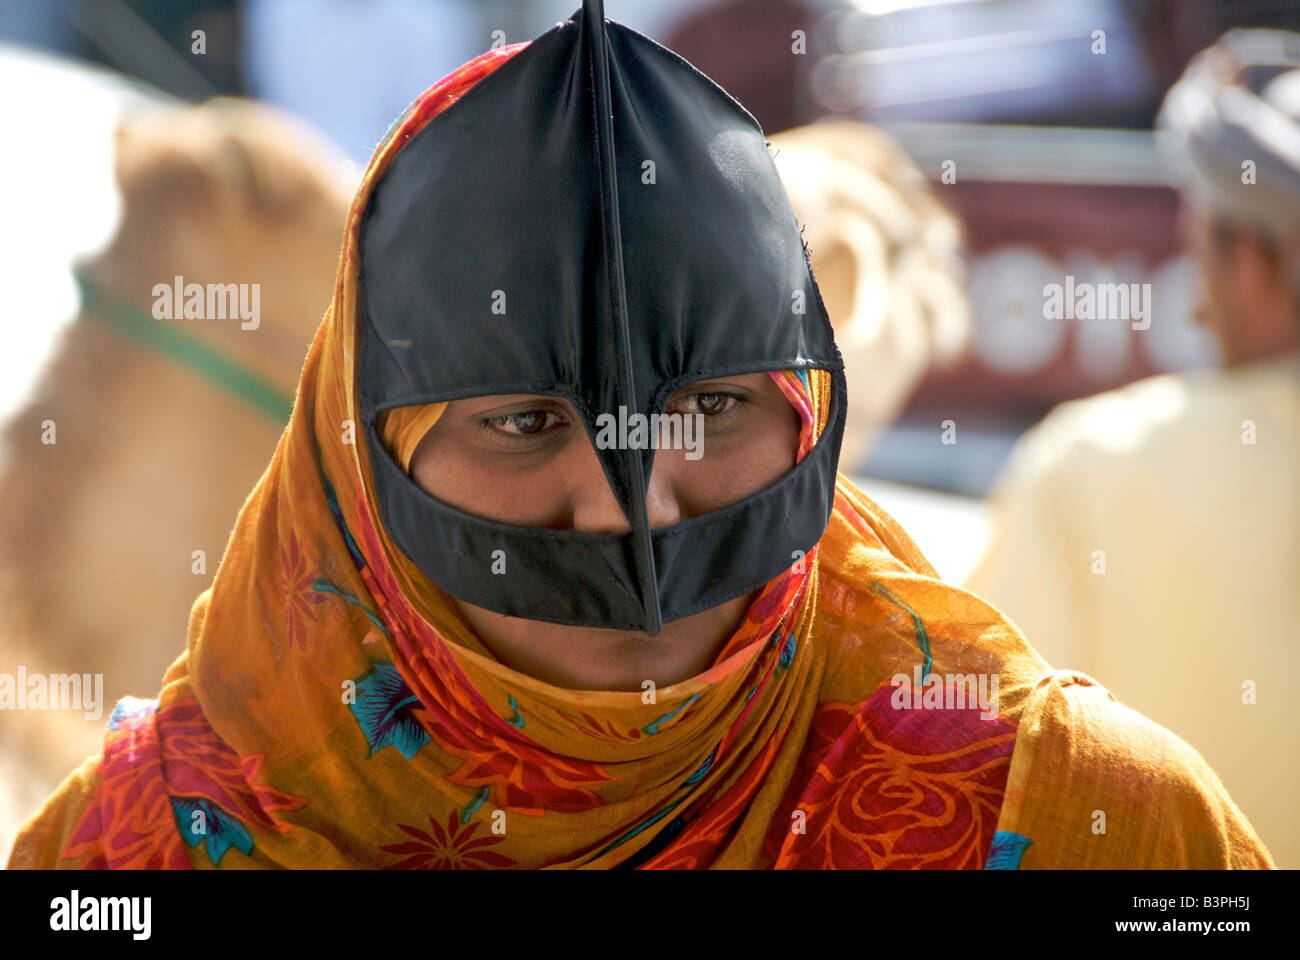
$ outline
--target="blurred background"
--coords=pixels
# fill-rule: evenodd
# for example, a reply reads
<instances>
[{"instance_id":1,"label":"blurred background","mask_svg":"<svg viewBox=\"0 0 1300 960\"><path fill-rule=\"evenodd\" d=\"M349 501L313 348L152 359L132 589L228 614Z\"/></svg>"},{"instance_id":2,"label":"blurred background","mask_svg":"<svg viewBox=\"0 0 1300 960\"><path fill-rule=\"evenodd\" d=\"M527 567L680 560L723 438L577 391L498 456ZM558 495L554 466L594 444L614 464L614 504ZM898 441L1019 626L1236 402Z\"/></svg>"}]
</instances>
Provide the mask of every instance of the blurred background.
<instances>
[{"instance_id":1,"label":"blurred background","mask_svg":"<svg viewBox=\"0 0 1300 960\"><path fill-rule=\"evenodd\" d=\"M807 236L859 406L840 467L904 525L946 581L965 583L996 535L992 494L1021 436L1059 404L1164 374L1215 370L1222 360L1217 339L1194 320L1203 285L1197 261L1181 242L1179 189L1152 131L1163 99L1193 57L1233 27L1300 29L1300 3L1280 0L607 0L606 14L678 51L740 100L768 133ZM12 194L0 245L0 280L6 292L5 347L0 358L0 421L9 423L78 374L55 369L86 297L73 266L99 263L98 294L110 300L124 262L144 262L141 277L201 272L191 261L174 261L165 222L228 224L248 257L265 256L264 270L311 277L264 324L283 333L285 348L244 358L262 379L290 391L311 334L329 301L335 263L323 251L310 267L288 263L285 250L295 236L337 252L347 200L381 135L416 95L489 46L531 39L574 12L574 0L8 0L0 8L0 171ZM1300 857L1293 830L1264 798L1248 797L1253 772L1230 767L1243 743L1185 726L1171 708L1144 703L1116 672L1116 694L1203 750L1279 859ZM1150 284L1150 327L1135 330L1128 318L1052 319L1044 314L1044 288L1070 275L1080 282ZM214 530L226 529L274 447L275 426L250 414L248 463L219 491L197 473L191 483L207 491L183 509L215 513ZM216 97L247 99L275 112L261 140L226 129L209 140L167 117ZM223 201L214 181L252 199L253 226L193 212ZM161 520L139 489L119 510L143 540ZM207 538L208 573L181 579L177 611L206 586L225 542L215 532ZM265 166L258 156L292 117L297 158ZM106 696L149 695L157 685L119 671ZM870 125L864 137L783 132L846 121ZM69 624L65 628L115 644L126 625ZM283 186L293 164L310 168L311 192ZM158 599L176 653L185 620ZM1294 796L1295 766L1279 773L1272 793ZM273 214L287 227L283 237L268 233L261 219ZM8 548L32 532L13 521ZM28 799L12 799L10 814L30 812Z\"/></svg>"},{"instance_id":2,"label":"blurred background","mask_svg":"<svg viewBox=\"0 0 1300 960\"><path fill-rule=\"evenodd\" d=\"M846 472L960 496L919 501L936 505L943 529L960 522L964 536L939 538L932 558L947 578L960 579L979 552L980 498L987 493L1019 434L1058 402L1117 386L1154 373L1213 365L1214 341L1191 323L1196 278L1175 237L1177 198L1150 129L1162 97L1192 56L1232 26L1298 26L1300 7L1292 0L965 0L956 3L921 0L614 0L609 14L685 56L740 100L770 134L831 116L866 121L892 134L936 185L948 160L957 176L939 195L966 225L971 334L965 355L951 368L930 370L916 385L898 418ZM7 0L0 12L0 42L97 65L193 103L218 94L253 98L301 116L335 142L359 175L379 138L415 94L493 43L531 39L573 12L574 0L95 0ZM1153 284L1158 319L1140 336L1125 325L1040 317L1041 287L1064 274ZM901 490L897 509L924 547L928 513L910 514L911 499ZM935 445L936 424L961 413L960 443ZM792 57L790 36L796 29L806 33L807 54ZM1095 30L1105 31L1106 53L1097 56L1087 41ZM35 89L9 106L38 112ZM193 54L195 31L203 31L206 52Z\"/></svg>"}]
</instances>

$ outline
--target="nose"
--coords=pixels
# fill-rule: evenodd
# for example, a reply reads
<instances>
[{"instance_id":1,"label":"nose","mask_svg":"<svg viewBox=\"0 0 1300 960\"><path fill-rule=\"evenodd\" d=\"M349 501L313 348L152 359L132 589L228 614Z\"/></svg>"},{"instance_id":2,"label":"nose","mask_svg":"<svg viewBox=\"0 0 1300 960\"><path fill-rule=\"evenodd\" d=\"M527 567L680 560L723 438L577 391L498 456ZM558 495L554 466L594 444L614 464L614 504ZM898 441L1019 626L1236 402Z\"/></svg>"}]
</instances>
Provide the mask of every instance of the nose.
<instances>
[{"instance_id":1,"label":"nose","mask_svg":"<svg viewBox=\"0 0 1300 960\"><path fill-rule=\"evenodd\" d=\"M580 474L581 480L574 486L572 494L572 522L574 530L594 533L621 534L630 532L631 526L606 478L604 471L594 449L588 442ZM646 500L649 523L651 529L673 525L683 519L672 477L671 451L659 450L656 455L647 492Z\"/></svg>"}]
</instances>

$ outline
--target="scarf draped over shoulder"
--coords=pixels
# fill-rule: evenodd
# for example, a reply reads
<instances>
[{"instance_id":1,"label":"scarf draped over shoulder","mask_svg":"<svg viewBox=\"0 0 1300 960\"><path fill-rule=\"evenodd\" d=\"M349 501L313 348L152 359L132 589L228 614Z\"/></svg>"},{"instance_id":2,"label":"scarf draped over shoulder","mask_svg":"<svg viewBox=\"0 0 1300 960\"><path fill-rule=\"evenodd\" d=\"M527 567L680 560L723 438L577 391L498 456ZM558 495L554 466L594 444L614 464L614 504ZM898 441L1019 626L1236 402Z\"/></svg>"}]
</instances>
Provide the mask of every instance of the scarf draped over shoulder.
<instances>
[{"instance_id":1,"label":"scarf draped over shoulder","mask_svg":"<svg viewBox=\"0 0 1300 960\"><path fill-rule=\"evenodd\" d=\"M1198 753L1172 733L1117 703L1099 683L1073 671L1052 671L1004 616L975 596L944 583L900 526L841 475L828 528L817 546L759 592L742 624L703 674L651 692L564 690L504 667L470 632L447 599L393 544L379 520L357 400L358 226L370 190L409 137L526 45L516 43L481 55L427 91L393 124L375 153L349 213L333 298L305 361L292 414L269 466L240 513L212 585L193 604L186 645L153 699L121 699L108 722L102 751L71 773L17 838L9 866L32 868L816 868L1217 867L1271 866L1268 853ZM825 427L830 379L819 371L773 374L802 417L800 457ZM384 438L405 466L440 405L392 415Z\"/></svg>"}]
</instances>

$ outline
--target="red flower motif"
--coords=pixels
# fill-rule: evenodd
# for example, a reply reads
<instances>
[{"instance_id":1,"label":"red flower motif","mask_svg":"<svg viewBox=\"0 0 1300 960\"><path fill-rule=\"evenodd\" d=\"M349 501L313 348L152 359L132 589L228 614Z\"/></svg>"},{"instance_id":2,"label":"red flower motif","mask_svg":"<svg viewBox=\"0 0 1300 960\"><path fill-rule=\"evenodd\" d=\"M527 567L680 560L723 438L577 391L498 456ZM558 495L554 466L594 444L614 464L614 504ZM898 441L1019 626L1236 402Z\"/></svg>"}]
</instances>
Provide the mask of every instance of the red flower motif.
<instances>
[{"instance_id":1,"label":"red flower motif","mask_svg":"<svg viewBox=\"0 0 1300 960\"><path fill-rule=\"evenodd\" d=\"M290 530L287 537L279 543L279 555L281 571L281 585L284 598L284 621L286 638L289 648L305 649L310 633L307 625L308 621L314 622L316 615L313 607L325 601L325 597L315 591L312 585L312 574L295 534Z\"/></svg>"},{"instance_id":2,"label":"red flower motif","mask_svg":"<svg viewBox=\"0 0 1300 960\"><path fill-rule=\"evenodd\" d=\"M81 817L61 853L62 861L74 861L83 858L82 869L192 869L173 812L162 772L158 740L151 712L135 722L123 723L122 735L112 738L104 749L99 768L100 779Z\"/></svg>"},{"instance_id":3,"label":"red flower motif","mask_svg":"<svg viewBox=\"0 0 1300 960\"><path fill-rule=\"evenodd\" d=\"M499 736L475 715L462 715L455 722L445 720L429 711L417 708L412 711L424 724L437 744L445 751L466 761L446 778L453 782L474 789L491 786L501 808L527 815L542 816L548 811L578 813L602 806L602 800L588 786L606 783L612 779L601 765L580 759L565 757L543 750L529 741L509 742Z\"/></svg>"},{"instance_id":4,"label":"red flower motif","mask_svg":"<svg viewBox=\"0 0 1300 960\"><path fill-rule=\"evenodd\" d=\"M556 713L579 729L586 735L603 742L614 743L636 742L643 738L639 729L622 730L612 722L599 720L582 711L575 713L556 708Z\"/></svg>"},{"instance_id":5,"label":"red flower motif","mask_svg":"<svg viewBox=\"0 0 1300 960\"><path fill-rule=\"evenodd\" d=\"M145 713L124 722L118 735L111 734L100 763L98 785L60 857L65 860L88 857L81 865L88 869L128 869L151 868L188 869L191 865L170 803L172 796L206 799L249 828L285 833L291 825L274 817L274 811L299 809L309 801L263 785L253 785L264 759L261 754L241 757L218 737L208 724L196 699L184 697L153 713Z\"/></svg>"},{"instance_id":6,"label":"red flower motif","mask_svg":"<svg viewBox=\"0 0 1300 960\"><path fill-rule=\"evenodd\" d=\"M458 824L457 812L450 812L445 832L431 814L429 818L431 833L403 824L397 824L397 828L415 839L395 844L381 845L379 849L389 853L408 855L403 860L382 868L387 870L408 869L473 869L506 868L516 866L516 861L485 848L504 841L502 836L472 837L481 824L477 821L462 826Z\"/></svg>"},{"instance_id":7,"label":"red flower motif","mask_svg":"<svg viewBox=\"0 0 1300 960\"><path fill-rule=\"evenodd\" d=\"M793 780L766 837L764 853L777 869L981 868L993 840L1017 731L1005 718L981 719L978 705L967 709L895 709L891 703L892 687L885 683L865 703L825 703L815 714L800 774ZM795 810L803 812L803 832L796 830Z\"/></svg>"},{"instance_id":8,"label":"red flower motif","mask_svg":"<svg viewBox=\"0 0 1300 960\"><path fill-rule=\"evenodd\" d=\"M209 725L196 699L186 698L173 703L158 713L158 728L161 732L162 754L168 787L173 795L209 799L247 827L283 833L290 829L291 825L274 817L275 811L299 809L307 804L307 798L294 796L269 786L251 783L259 774L265 756L261 755L240 756L220 739Z\"/></svg>"}]
</instances>

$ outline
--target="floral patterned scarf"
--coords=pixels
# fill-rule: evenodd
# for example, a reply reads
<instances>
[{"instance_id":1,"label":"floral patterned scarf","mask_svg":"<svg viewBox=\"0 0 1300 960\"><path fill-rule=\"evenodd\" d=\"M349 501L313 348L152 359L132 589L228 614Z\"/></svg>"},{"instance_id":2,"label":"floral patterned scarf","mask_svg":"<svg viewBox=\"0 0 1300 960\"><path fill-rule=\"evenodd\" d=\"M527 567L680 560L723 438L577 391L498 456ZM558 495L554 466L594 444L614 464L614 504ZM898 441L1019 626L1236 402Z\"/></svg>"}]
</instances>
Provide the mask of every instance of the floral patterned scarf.
<instances>
[{"instance_id":1,"label":"floral patterned scarf","mask_svg":"<svg viewBox=\"0 0 1300 960\"><path fill-rule=\"evenodd\" d=\"M10 866L105 868L640 868L1013 867L1022 865L1267 865L1267 854L1196 752L1160 727L1121 707L1094 680L1047 666L1002 615L976 597L944 584L899 526L841 476L829 528L814 550L760 590L740 626L705 672L654 693L560 689L505 667L469 632L448 601L393 544L378 518L368 451L357 439L358 227L370 190L411 135L525 45L515 44L479 56L420 96L390 128L366 172L349 215L332 304L309 350L289 423L266 472L244 505L212 585L193 605L187 643L155 699L124 698L109 721L102 752L74 771L17 837ZM773 374L802 418L800 458L825 427L830 378L819 371ZM1088 810L1111 810L1111 843L1096 844ZM979 678L998 678L992 705L975 697Z\"/></svg>"}]
</instances>

